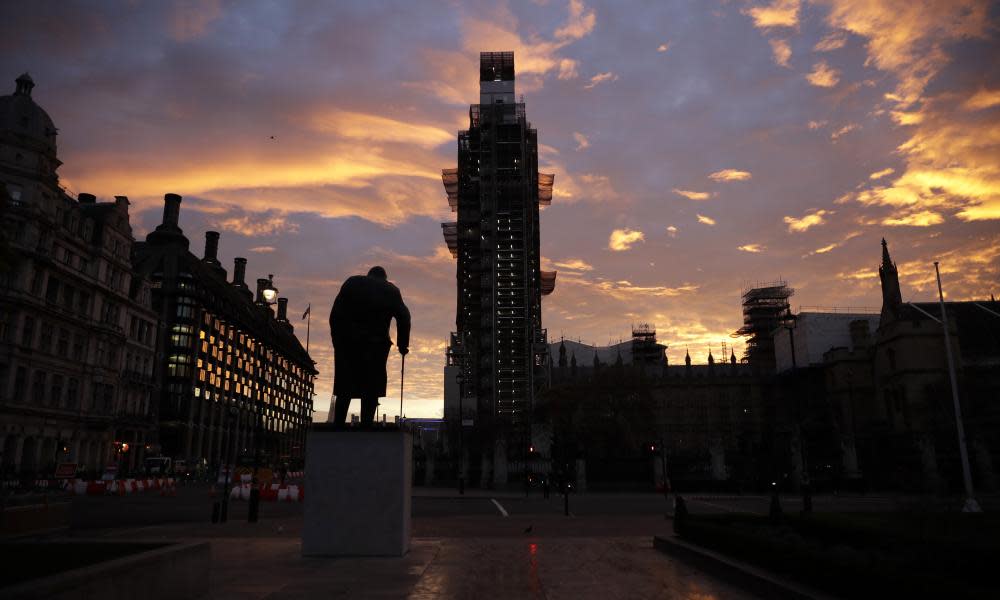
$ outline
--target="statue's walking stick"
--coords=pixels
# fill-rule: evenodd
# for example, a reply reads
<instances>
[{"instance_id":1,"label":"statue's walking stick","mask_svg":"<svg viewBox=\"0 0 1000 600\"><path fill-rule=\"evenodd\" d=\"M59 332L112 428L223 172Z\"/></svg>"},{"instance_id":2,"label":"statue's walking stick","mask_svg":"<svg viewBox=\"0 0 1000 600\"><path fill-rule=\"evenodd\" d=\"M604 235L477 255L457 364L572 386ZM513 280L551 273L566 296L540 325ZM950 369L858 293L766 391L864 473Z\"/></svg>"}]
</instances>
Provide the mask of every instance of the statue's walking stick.
<instances>
[{"instance_id":1,"label":"statue's walking stick","mask_svg":"<svg viewBox=\"0 0 1000 600\"><path fill-rule=\"evenodd\" d=\"M400 427L402 427L403 411L403 389L405 377L405 353L401 357L401 370L400 393Z\"/></svg>"}]
</instances>

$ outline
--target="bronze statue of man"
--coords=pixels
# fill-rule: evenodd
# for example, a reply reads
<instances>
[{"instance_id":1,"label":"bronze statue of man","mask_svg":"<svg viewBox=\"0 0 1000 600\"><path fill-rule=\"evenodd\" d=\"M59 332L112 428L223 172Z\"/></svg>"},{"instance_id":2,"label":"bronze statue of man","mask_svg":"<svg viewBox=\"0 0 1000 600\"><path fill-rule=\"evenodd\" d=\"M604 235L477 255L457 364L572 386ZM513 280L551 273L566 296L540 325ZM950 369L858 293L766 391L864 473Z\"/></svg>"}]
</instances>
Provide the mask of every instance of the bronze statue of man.
<instances>
[{"instance_id":1,"label":"bronze statue of man","mask_svg":"<svg viewBox=\"0 0 1000 600\"><path fill-rule=\"evenodd\" d=\"M365 276L357 275L348 278L341 287L330 314L330 327L335 356L334 408L328 420L339 426L344 426L351 398L361 398L361 425L367 427L373 425L378 398L386 396L387 376L385 366L392 343L389 334L390 320L396 319L398 352L402 355L407 355L410 332L410 314L397 287L388 281L386 271L380 266L374 266Z\"/></svg>"}]
</instances>

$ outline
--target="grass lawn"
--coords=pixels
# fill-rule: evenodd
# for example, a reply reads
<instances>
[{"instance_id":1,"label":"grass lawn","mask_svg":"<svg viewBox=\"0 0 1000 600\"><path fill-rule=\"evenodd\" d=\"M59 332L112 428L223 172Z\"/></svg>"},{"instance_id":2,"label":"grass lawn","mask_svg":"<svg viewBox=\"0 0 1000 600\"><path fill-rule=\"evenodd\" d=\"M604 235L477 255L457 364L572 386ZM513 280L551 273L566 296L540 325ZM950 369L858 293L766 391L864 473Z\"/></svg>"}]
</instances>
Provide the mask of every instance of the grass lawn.
<instances>
[{"instance_id":1,"label":"grass lawn","mask_svg":"<svg viewBox=\"0 0 1000 600\"><path fill-rule=\"evenodd\" d=\"M59 573L100 563L163 547L168 544L143 543L94 542L1 542L0 547L0 563L3 567L4 576L0 580L0 598L3 587L15 585L33 579L55 575Z\"/></svg>"},{"instance_id":2,"label":"grass lawn","mask_svg":"<svg viewBox=\"0 0 1000 600\"><path fill-rule=\"evenodd\" d=\"M742 514L690 516L679 532L684 539L711 548L821 589L849 597L883 597L992 598L1000 596L1000 514L901 513L838 513L785 516L778 525L772 525L768 517Z\"/></svg>"}]
</instances>

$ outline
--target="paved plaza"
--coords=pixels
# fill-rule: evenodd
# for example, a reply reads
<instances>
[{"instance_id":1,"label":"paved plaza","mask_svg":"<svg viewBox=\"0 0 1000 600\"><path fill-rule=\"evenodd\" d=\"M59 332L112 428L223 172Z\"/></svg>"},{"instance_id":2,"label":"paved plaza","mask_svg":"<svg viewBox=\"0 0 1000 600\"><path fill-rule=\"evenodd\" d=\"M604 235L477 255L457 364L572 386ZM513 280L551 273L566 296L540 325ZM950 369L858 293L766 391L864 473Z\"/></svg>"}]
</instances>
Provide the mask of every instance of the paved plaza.
<instances>
[{"instance_id":1,"label":"paved plaza","mask_svg":"<svg viewBox=\"0 0 1000 600\"><path fill-rule=\"evenodd\" d=\"M57 537L161 541L210 541L212 558L208 597L225 599L302 598L617 598L739 599L755 597L724 580L652 548L653 535L668 534L672 529L666 498L652 493L611 494L593 493L570 495L570 516L566 516L563 496L472 490L460 497L454 490L416 488L413 499L413 545L404 558L356 558L326 559L301 557L302 505L294 503L262 503L259 523L246 523L246 502L232 502L227 524L210 523L212 498L206 485L188 485L175 496L79 497L73 500L71 529ZM766 495L685 495L692 513L744 512L765 514L770 500ZM814 508L819 511L892 511L921 499L902 496L815 496ZM781 501L786 511L799 511L801 498L786 495ZM983 502L995 507L996 497L987 497Z\"/></svg>"}]
</instances>

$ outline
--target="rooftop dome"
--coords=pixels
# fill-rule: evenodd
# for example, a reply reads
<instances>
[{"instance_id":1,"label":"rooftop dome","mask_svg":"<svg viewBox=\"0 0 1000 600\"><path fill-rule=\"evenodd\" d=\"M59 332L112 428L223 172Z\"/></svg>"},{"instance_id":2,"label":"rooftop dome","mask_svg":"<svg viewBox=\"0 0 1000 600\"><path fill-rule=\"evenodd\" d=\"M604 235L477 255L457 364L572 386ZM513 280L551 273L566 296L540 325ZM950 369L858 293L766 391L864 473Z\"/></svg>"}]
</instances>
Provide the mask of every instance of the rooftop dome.
<instances>
[{"instance_id":1,"label":"rooftop dome","mask_svg":"<svg viewBox=\"0 0 1000 600\"><path fill-rule=\"evenodd\" d=\"M46 111L36 104L30 95L35 84L27 72L16 79L16 86L13 95L0 96L0 142L7 143L42 153L54 161L56 160L56 127Z\"/></svg>"}]
</instances>

